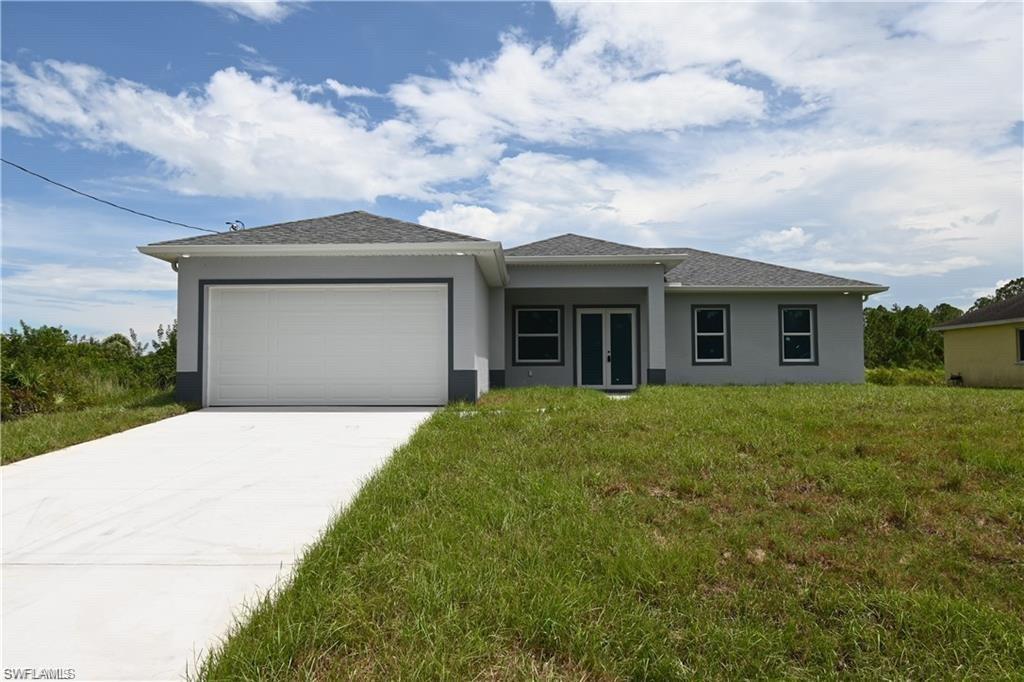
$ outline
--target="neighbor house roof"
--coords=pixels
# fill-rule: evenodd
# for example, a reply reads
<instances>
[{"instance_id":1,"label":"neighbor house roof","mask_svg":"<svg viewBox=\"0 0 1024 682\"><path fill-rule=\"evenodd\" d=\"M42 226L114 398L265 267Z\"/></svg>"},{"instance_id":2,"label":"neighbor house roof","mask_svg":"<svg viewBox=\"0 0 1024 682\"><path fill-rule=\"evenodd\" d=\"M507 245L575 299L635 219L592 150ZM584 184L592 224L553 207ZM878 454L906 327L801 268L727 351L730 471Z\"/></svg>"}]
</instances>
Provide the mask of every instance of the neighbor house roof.
<instances>
[{"instance_id":1,"label":"neighbor house roof","mask_svg":"<svg viewBox=\"0 0 1024 682\"><path fill-rule=\"evenodd\" d=\"M468 241L485 241L479 238L437 229L396 219L379 216L362 211L353 211L340 214L187 238L158 242L152 245L260 245L301 244L399 244Z\"/></svg>"},{"instance_id":2,"label":"neighbor house roof","mask_svg":"<svg viewBox=\"0 0 1024 682\"><path fill-rule=\"evenodd\" d=\"M1024 294L991 304L979 309L970 311L959 317L933 327L933 329L941 331L960 328L1024 321Z\"/></svg>"}]
</instances>

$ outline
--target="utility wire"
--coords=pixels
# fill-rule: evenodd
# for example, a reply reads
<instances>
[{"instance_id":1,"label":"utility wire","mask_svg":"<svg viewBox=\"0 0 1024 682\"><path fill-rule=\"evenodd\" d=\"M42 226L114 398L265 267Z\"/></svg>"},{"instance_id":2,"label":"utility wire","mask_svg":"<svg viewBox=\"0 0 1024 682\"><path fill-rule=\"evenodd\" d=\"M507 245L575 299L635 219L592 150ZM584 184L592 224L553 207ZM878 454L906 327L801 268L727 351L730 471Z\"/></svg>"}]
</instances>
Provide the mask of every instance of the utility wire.
<instances>
[{"instance_id":1,"label":"utility wire","mask_svg":"<svg viewBox=\"0 0 1024 682\"><path fill-rule=\"evenodd\" d=\"M157 221L194 230L218 234L218 231L206 228L199 227L175 221L162 218L126 207L115 203L92 195L63 184L6 159L0 158L0 161L30 175L61 188L93 200L130 213Z\"/></svg>"}]
</instances>

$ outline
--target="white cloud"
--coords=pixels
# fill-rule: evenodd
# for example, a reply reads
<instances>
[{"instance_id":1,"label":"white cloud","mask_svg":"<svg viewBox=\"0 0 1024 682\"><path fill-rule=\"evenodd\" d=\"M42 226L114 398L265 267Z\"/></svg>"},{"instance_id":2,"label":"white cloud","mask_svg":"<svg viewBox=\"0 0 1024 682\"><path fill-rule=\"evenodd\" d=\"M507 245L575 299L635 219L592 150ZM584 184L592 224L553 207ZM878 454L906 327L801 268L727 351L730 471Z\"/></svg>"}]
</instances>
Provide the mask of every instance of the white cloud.
<instances>
[{"instance_id":1,"label":"white cloud","mask_svg":"<svg viewBox=\"0 0 1024 682\"><path fill-rule=\"evenodd\" d=\"M234 18L243 17L262 23L278 23L294 12L302 4L298 2L288 2L276 0L199 0L204 4L210 5L222 10L229 16Z\"/></svg>"},{"instance_id":2,"label":"white cloud","mask_svg":"<svg viewBox=\"0 0 1024 682\"><path fill-rule=\"evenodd\" d=\"M281 75L281 69L267 60L260 57L247 57L243 56L240 60L241 65L246 69L251 72L268 74L276 77Z\"/></svg>"},{"instance_id":3,"label":"white cloud","mask_svg":"<svg viewBox=\"0 0 1024 682\"><path fill-rule=\"evenodd\" d=\"M4 263L3 318L9 326L22 319L34 326L45 324L60 325L77 333L105 336L115 332L125 333L132 327L145 339L152 338L158 324L166 325L176 318L175 297L176 277L167 265L138 254L130 256L110 256L107 265L83 266L53 263Z\"/></svg>"},{"instance_id":4,"label":"white cloud","mask_svg":"<svg viewBox=\"0 0 1024 682\"><path fill-rule=\"evenodd\" d=\"M806 245L812 240L812 236L797 225L789 228L777 231L764 231L743 241L743 252L767 252L776 253L800 248Z\"/></svg>"},{"instance_id":5,"label":"white cloud","mask_svg":"<svg viewBox=\"0 0 1024 682\"><path fill-rule=\"evenodd\" d=\"M368 88L357 86L352 86L341 83L334 79L329 78L324 82L325 87L341 98L358 97L379 98L385 96Z\"/></svg>"},{"instance_id":6,"label":"white cloud","mask_svg":"<svg viewBox=\"0 0 1024 682\"><path fill-rule=\"evenodd\" d=\"M307 99L310 87L269 77L257 78L231 68L216 72L201 90L169 94L127 80L113 78L90 66L50 61L24 69L4 63L5 103L87 146L102 149L131 148L159 160L167 172L166 184L182 193L233 196L323 197L371 201L383 195L425 199L434 196L434 185L479 174L501 152L501 145L479 145L434 151L420 144L418 130L409 122L393 119L373 125L360 116L339 114L330 104Z\"/></svg>"},{"instance_id":7,"label":"white cloud","mask_svg":"<svg viewBox=\"0 0 1024 682\"><path fill-rule=\"evenodd\" d=\"M561 22L577 30L578 44L588 51L613 50L650 70L676 71L701 65L760 73L803 96L805 102L824 112L827 122L860 132L912 135L916 138L957 137L970 140L1001 134L1020 118L1022 58L1021 43L1022 6L1018 3L997 4L935 3L909 7L884 4L739 4L657 3L646 4L574 3L554 5Z\"/></svg>"},{"instance_id":8,"label":"white cloud","mask_svg":"<svg viewBox=\"0 0 1024 682\"><path fill-rule=\"evenodd\" d=\"M236 43L237 46L245 52L254 55L258 54L258 50L254 47L243 43Z\"/></svg>"},{"instance_id":9,"label":"white cloud","mask_svg":"<svg viewBox=\"0 0 1024 682\"><path fill-rule=\"evenodd\" d=\"M43 131L37 121L31 117L16 111L4 110L0 119L3 127L9 128L23 135L31 137L36 137L41 135Z\"/></svg>"},{"instance_id":10,"label":"white cloud","mask_svg":"<svg viewBox=\"0 0 1024 682\"><path fill-rule=\"evenodd\" d=\"M499 137L520 137L533 141L580 142L594 135L673 131L692 126L712 126L727 122L757 119L763 115L763 96L759 91L739 85L700 68L686 68L660 73L616 59L582 42L561 52L547 45L532 45L509 33L503 39L501 50L494 59L458 63L452 67L449 78L413 77L393 86L390 94L398 106L407 109L432 138L443 144L462 144Z\"/></svg>"}]
</instances>

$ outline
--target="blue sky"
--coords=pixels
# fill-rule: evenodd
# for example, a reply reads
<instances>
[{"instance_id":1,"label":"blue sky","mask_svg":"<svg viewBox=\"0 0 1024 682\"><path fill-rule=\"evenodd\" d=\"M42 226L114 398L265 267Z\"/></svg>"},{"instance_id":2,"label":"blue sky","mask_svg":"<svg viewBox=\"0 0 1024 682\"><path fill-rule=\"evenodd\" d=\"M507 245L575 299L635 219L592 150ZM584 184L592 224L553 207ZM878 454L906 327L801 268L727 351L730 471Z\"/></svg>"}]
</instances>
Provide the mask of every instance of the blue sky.
<instances>
[{"instance_id":1,"label":"blue sky","mask_svg":"<svg viewBox=\"0 0 1024 682\"><path fill-rule=\"evenodd\" d=\"M96 195L181 222L219 229L235 218L252 226L358 208L503 241L507 246L570 231L641 245L691 246L887 284L893 289L871 301L966 305L1024 270L1022 226L1022 4L677 5L406 3L5 3L2 11L3 156ZM77 332L102 335L132 327L145 337L174 317L174 278L168 266L137 254L135 245L189 235L189 230L156 223L95 204L3 167L3 323L61 324Z\"/></svg>"}]
</instances>

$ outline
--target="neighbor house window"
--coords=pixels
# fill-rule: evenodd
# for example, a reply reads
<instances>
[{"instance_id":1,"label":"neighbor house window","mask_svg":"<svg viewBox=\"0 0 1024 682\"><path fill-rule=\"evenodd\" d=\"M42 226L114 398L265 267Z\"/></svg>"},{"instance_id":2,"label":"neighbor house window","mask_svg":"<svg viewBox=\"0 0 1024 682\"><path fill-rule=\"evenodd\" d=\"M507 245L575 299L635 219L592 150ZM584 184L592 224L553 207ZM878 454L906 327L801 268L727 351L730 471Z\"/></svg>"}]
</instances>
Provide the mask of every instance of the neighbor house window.
<instances>
[{"instance_id":1,"label":"neighbor house window","mask_svg":"<svg viewBox=\"0 0 1024 682\"><path fill-rule=\"evenodd\" d=\"M730 363L730 332L729 305L693 305L692 309L693 325L693 364L718 364L722 365Z\"/></svg>"},{"instance_id":2,"label":"neighbor house window","mask_svg":"<svg viewBox=\"0 0 1024 682\"><path fill-rule=\"evenodd\" d=\"M1016 329L1017 333L1017 361L1020 363L1024 363L1024 328Z\"/></svg>"},{"instance_id":3,"label":"neighbor house window","mask_svg":"<svg viewBox=\"0 0 1024 682\"><path fill-rule=\"evenodd\" d=\"M817 344L816 333L817 329L816 306L811 305L803 306L793 306L785 305L780 307L780 358L781 364L817 364Z\"/></svg>"},{"instance_id":4,"label":"neighbor house window","mask_svg":"<svg viewBox=\"0 0 1024 682\"><path fill-rule=\"evenodd\" d=\"M515 308L515 362L522 364L560 364L562 360L562 310L559 306L549 308Z\"/></svg>"}]
</instances>

